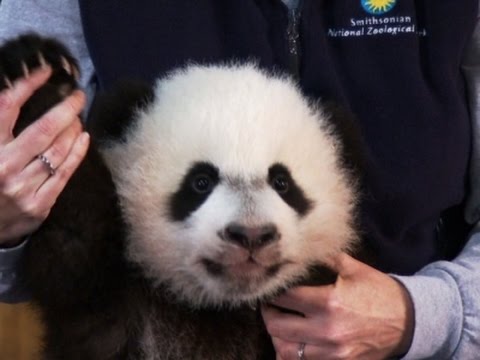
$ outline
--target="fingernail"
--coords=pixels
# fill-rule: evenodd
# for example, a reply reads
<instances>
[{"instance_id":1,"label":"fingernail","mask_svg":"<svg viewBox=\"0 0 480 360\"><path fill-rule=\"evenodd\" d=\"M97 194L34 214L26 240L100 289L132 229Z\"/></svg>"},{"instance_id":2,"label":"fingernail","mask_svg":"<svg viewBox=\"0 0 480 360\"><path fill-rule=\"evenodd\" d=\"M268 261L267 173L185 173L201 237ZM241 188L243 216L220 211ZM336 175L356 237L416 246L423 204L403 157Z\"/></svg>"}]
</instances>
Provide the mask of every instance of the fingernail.
<instances>
[{"instance_id":1,"label":"fingernail","mask_svg":"<svg viewBox=\"0 0 480 360\"><path fill-rule=\"evenodd\" d=\"M77 89L73 91L69 97L68 101L70 101L73 106L81 112L83 109L85 105L86 101L86 97L83 91Z\"/></svg>"},{"instance_id":2,"label":"fingernail","mask_svg":"<svg viewBox=\"0 0 480 360\"><path fill-rule=\"evenodd\" d=\"M87 132L83 132L80 136L80 142L82 145L86 145L89 141L90 137L88 133Z\"/></svg>"},{"instance_id":3,"label":"fingernail","mask_svg":"<svg viewBox=\"0 0 480 360\"><path fill-rule=\"evenodd\" d=\"M72 96L73 94L74 96L83 100L86 99L86 95L85 94L82 90L78 89L76 89L72 92Z\"/></svg>"}]
</instances>

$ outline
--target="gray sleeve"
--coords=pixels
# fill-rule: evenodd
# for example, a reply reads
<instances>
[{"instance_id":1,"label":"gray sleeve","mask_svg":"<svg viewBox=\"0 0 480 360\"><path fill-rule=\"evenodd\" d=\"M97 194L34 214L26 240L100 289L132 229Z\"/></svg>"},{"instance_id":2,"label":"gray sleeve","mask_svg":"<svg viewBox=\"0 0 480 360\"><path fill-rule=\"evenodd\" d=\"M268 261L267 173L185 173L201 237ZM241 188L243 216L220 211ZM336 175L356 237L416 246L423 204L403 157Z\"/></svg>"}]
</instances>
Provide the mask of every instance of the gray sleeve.
<instances>
[{"instance_id":1,"label":"gray sleeve","mask_svg":"<svg viewBox=\"0 0 480 360\"><path fill-rule=\"evenodd\" d=\"M443 261L435 262L427 266L411 277L394 276L408 289L413 301L415 314L415 326L413 342L409 351L403 359L407 360L428 359L440 360L444 359L475 360L479 358L480 348L480 225L478 225L461 254L452 262Z\"/></svg>"},{"instance_id":2,"label":"gray sleeve","mask_svg":"<svg viewBox=\"0 0 480 360\"><path fill-rule=\"evenodd\" d=\"M85 43L77 0L1 0L0 9L0 44L6 40L27 32L33 32L57 38L68 46L73 54L79 61L82 76L80 82L81 86L90 96L93 92L94 69ZM22 288L17 279L16 269L24 247L24 243L16 248L8 249L0 249L0 302L19 302L28 298L27 292Z\"/></svg>"}]
</instances>

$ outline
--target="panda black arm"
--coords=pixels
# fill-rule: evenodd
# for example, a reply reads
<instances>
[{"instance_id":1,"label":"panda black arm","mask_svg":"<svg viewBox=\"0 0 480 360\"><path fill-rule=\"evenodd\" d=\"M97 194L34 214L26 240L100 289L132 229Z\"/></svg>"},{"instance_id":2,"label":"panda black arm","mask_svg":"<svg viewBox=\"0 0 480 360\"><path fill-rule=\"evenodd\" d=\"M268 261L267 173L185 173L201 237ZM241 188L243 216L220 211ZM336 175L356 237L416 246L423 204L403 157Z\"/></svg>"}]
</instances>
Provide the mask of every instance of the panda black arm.
<instances>
[{"instance_id":1,"label":"panda black arm","mask_svg":"<svg viewBox=\"0 0 480 360\"><path fill-rule=\"evenodd\" d=\"M29 237L19 270L20 278L30 291L33 301L40 306L42 318L46 324L45 339L45 356L49 359L78 359L82 358L110 359L113 354L118 354L127 343L129 307L126 303L136 296L131 294L134 286L126 286L126 279L131 273L123 257L123 246L125 233L114 185L109 172L97 150L97 143L93 140L87 155L57 200L48 217L39 229ZM52 39L42 38L32 33L12 40L0 48L0 91L46 62L52 66L52 74L47 83L37 90L22 108L13 131L15 137L52 107L70 95L76 88L77 64L63 45ZM61 176L59 170L54 176Z\"/></svg>"},{"instance_id":2,"label":"panda black arm","mask_svg":"<svg viewBox=\"0 0 480 360\"><path fill-rule=\"evenodd\" d=\"M48 218L36 233L32 234L28 243L21 273L24 281L27 282L35 299L45 299L47 303L67 301L67 294L77 301L85 294L92 294L84 286L99 287L91 284L95 282L92 269L108 269L112 266L110 256L114 256L118 259L121 246L121 221L113 184L108 170L97 152L93 143L84 161L63 192L52 209ZM75 60L64 46L55 40L41 37L35 34L26 34L5 43L0 49L0 91L46 63L52 67L52 74L48 81L35 92L22 107L13 131L15 137L29 125L70 94L77 88L78 66ZM69 291L62 286L71 287ZM117 239L109 242L110 237ZM111 244L115 244L113 252Z\"/></svg>"},{"instance_id":3,"label":"panda black arm","mask_svg":"<svg viewBox=\"0 0 480 360\"><path fill-rule=\"evenodd\" d=\"M22 276L32 295L33 301L40 307L42 320L45 324L45 359L115 359L109 355L123 351L127 347L134 315L132 308L128 303L135 294L128 280L131 274L123 256L124 227L110 175L94 146L91 147L86 157L61 194L46 220L38 231L32 235L28 242L23 260Z\"/></svg>"},{"instance_id":4,"label":"panda black arm","mask_svg":"<svg viewBox=\"0 0 480 360\"><path fill-rule=\"evenodd\" d=\"M124 231L114 186L109 173L94 145L92 145L83 161L57 200L48 217L39 229L31 235L27 245L22 265L22 276L35 301L48 311L57 312L61 309L73 308L77 306L106 304L108 300L106 294L113 293L113 288L122 286L121 280L125 275L126 267L123 261L123 243Z\"/></svg>"}]
</instances>

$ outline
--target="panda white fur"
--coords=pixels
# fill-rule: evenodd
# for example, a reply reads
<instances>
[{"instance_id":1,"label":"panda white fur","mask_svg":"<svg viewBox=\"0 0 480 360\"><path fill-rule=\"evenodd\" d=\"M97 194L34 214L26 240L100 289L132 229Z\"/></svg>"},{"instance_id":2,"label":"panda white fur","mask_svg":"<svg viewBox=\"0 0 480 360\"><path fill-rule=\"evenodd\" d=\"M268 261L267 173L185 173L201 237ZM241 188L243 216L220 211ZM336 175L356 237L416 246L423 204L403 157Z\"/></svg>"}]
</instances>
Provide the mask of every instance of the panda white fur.
<instances>
[{"instance_id":1,"label":"panda white fur","mask_svg":"<svg viewBox=\"0 0 480 360\"><path fill-rule=\"evenodd\" d=\"M354 211L357 200L357 184L343 157L344 145L332 124L331 116L320 104L309 102L289 77L269 74L251 64L205 65L192 65L169 74L128 104L129 111L125 112L121 133L113 134L108 131L118 119L109 108L122 109L121 99L128 95L114 95L97 120L103 133L55 206L47 222L33 237L26 256L25 277L42 312L47 329L45 357L49 359L262 359L275 358L255 305L312 276L312 267L325 266L341 251L350 251L357 241L354 226ZM61 66L55 71L64 78L51 80L57 94L61 84L72 80ZM59 56L74 62L61 46L55 43ZM19 42L14 40L6 46L11 57ZM27 51L45 51L29 44ZM33 99L31 107L38 107L39 100ZM34 118L21 120L27 125ZM40 43L54 41L42 38Z\"/></svg>"}]
</instances>

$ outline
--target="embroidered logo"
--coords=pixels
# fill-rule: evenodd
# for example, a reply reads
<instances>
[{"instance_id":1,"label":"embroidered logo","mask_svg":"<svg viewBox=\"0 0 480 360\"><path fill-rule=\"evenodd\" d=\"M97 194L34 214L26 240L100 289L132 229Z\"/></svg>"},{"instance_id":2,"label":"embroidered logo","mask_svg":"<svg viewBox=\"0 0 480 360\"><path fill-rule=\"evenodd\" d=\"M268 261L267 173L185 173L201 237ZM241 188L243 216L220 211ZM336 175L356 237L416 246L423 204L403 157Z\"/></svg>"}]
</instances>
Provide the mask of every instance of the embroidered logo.
<instances>
[{"instance_id":1,"label":"embroidered logo","mask_svg":"<svg viewBox=\"0 0 480 360\"><path fill-rule=\"evenodd\" d=\"M362 7L363 7L365 11L371 14L375 15L379 15L384 14L388 12L393 9L393 8L396 4L397 0L361 0Z\"/></svg>"},{"instance_id":2,"label":"embroidered logo","mask_svg":"<svg viewBox=\"0 0 480 360\"><path fill-rule=\"evenodd\" d=\"M414 36L423 37L427 36L427 31L425 27L420 27L417 22L415 16L405 13L400 9L395 12L389 13L397 4L398 0L361 0L362 11L359 6L357 9L352 9L352 15L338 20L329 26L327 35L331 38L353 38L376 37L389 37Z\"/></svg>"}]
</instances>

